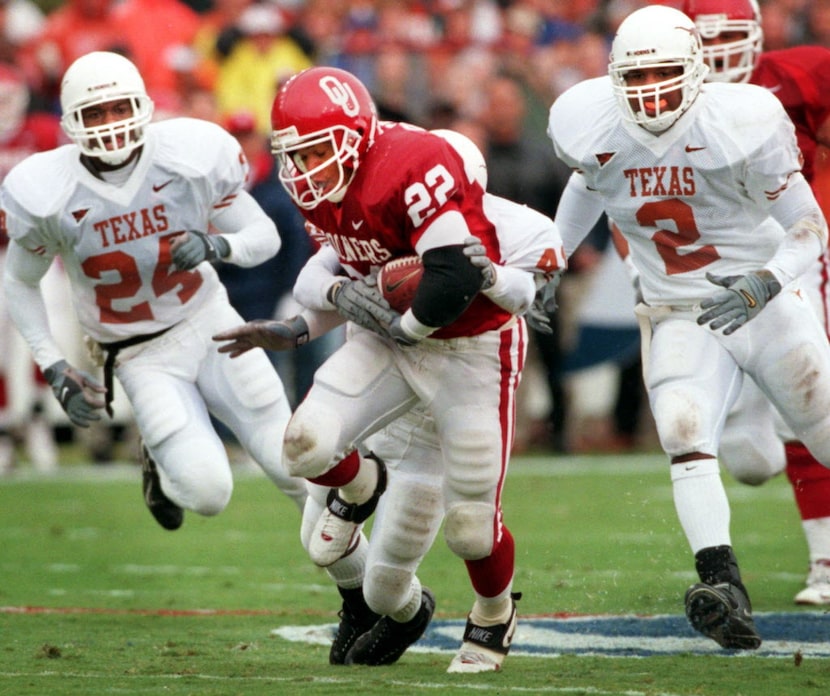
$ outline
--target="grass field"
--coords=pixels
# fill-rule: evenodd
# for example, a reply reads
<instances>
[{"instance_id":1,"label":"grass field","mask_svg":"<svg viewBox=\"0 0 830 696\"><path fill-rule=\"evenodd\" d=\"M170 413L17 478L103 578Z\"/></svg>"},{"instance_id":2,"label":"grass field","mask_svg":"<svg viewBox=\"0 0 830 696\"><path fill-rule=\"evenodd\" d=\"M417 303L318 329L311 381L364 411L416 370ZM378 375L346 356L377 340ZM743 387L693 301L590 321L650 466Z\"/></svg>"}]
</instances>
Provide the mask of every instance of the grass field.
<instances>
[{"instance_id":1,"label":"grass field","mask_svg":"<svg viewBox=\"0 0 830 696\"><path fill-rule=\"evenodd\" d=\"M510 654L501 673L474 676L446 674L448 653L409 651L395 667L329 667L326 645L284 640L273 630L335 623L340 600L324 572L310 565L298 542L299 513L262 476L240 472L230 507L215 519L188 515L183 529L170 534L156 525L142 503L137 466L93 467L70 465L50 479L21 475L0 481L0 695L159 694L221 696L272 694L539 694L655 696L795 696L830 693L830 659L798 656L731 655L684 627L685 638L709 653L683 649L646 657L602 657L587 651L544 658ZM693 561L675 516L665 462L661 455L628 455L616 457L522 457L514 460L505 493L506 520L517 541L516 589L522 591L520 617L572 614L682 616L682 594L693 579ZM733 537L756 612L814 613L791 604L806 571L806 551L791 493L783 476L756 490L726 481L733 507ZM419 573L438 598L435 621L463 619L473 600L462 564L449 554L440 538ZM817 624L830 643L830 616Z\"/></svg>"}]
</instances>

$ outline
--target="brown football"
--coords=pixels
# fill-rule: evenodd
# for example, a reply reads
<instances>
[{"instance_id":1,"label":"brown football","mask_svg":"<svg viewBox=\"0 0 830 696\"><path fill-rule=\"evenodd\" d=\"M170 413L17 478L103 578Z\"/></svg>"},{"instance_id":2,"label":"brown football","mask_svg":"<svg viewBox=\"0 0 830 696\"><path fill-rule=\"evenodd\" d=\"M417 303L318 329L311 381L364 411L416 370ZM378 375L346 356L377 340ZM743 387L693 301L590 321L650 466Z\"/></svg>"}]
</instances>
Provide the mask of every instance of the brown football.
<instances>
[{"instance_id":1,"label":"brown football","mask_svg":"<svg viewBox=\"0 0 830 696\"><path fill-rule=\"evenodd\" d=\"M412 255L394 259L386 263L379 271L377 281L381 294L389 303L392 308L402 313L410 307L424 271L420 256Z\"/></svg>"}]
</instances>

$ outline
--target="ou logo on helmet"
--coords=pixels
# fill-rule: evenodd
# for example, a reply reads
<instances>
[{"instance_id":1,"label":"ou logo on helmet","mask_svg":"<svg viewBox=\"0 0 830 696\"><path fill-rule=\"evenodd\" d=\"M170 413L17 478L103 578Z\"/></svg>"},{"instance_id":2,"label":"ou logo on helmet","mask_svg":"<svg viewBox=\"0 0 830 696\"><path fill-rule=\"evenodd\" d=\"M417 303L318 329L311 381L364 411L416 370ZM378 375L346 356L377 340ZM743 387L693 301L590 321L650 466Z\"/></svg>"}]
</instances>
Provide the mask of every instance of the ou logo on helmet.
<instances>
[{"instance_id":1,"label":"ou logo on helmet","mask_svg":"<svg viewBox=\"0 0 830 696\"><path fill-rule=\"evenodd\" d=\"M318 82L321 88L331 101L334 104L341 107L346 116L350 117L354 117L359 114L360 108L358 101L350 85L337 79L335 76L325 76Z\"/></svg>"}]
</instances>

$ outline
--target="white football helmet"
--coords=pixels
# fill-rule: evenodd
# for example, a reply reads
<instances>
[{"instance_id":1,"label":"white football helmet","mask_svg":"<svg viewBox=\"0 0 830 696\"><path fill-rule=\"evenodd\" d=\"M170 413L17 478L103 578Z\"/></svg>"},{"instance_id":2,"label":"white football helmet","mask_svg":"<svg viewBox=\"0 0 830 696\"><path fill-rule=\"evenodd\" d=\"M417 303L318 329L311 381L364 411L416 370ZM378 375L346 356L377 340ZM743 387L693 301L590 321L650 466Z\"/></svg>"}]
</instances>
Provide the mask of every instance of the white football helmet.
<instances>
[{"instance_id":1,"label":"white football helmet","mask_svg":"<svg viewBox=\"0 0 830 696\"><path fill-rule=\"evenodd\" d=\"M710 70L707 77L708 81L747 82L752 74L757 60L762 51L763 35L759 6L755 0L686 0L682 10L695 22L703 41L703 56ZM740 33L744 37L707 45L706 41L714 39L727 32Z\"/></svg>"},{"instance_id":2,"label":"white football helmet","mask_svg":"<svg viewBox=\"0 0 830 696\"><path fill-rule=\"evenodd\" d=\"M464 163L465 171L470 182L477 182L486 192L488 177L485 159L477 145L467 136L457 131L446 129L433 129L432 133L445 139L461 157Z\"/></svg>"},{"instance_id":3,"label":"white football helmet","mask_svg":"<svg viewBox=\"0 0 830 696\"><path fill-rule=\"evenodd\" d=\"M108 164L116 166L126 161L134 150L142 145L145 139L145 128L151 121L154 105L147 93L143 80L134 64L119 54L108 52L92 52L77 59L67 70L62 80L60 100L63 114L61 124L66 134L86 156L100 159ZM89 127L84 124L83 111L89 107L119 100L129 100L132 107L132 116L120 121Z\"/></svg>"},{"instance_id":4,"label":"white football helmet","mask_svg":"<svg viewBox=\"0 0 830 696\"><path fill-rule=\"evenodd\" d=\"M609 72L614 90L625 119L655 133L664 131L673 125L695 100L708 70L704 62L700 37L693 21L679 10L659 5L651 5L633 12L620 25L613 42L609 63ZM656 83L634 86L627 85L626 75L629 71L656 67L682 67L682 74ZM666 93L681 91L681 104L671 111L664 108ZM647 113L646 103L653 104L654 114Z\"/></svg>"}]
</instances>

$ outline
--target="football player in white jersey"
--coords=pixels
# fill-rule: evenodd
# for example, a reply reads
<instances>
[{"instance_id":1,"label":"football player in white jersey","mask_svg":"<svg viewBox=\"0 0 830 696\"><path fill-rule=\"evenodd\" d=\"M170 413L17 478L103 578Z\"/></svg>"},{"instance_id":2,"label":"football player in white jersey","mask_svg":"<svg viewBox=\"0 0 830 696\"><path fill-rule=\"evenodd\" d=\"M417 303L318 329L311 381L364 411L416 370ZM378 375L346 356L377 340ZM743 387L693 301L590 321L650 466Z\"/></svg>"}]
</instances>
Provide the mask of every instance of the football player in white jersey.
<instances>
[{"instance_id":1,"label":"football player in white jersey","mask_svg":"<svg viewBox=\"0 0 830 696\"><path fill-rule=\"evenodd\" d=\"M819 461L830 466L830 350L822 327L800 289L798 278L827 247L827 225L802 171L793 126L775 95L750 84L703 83L706 73L700 38L693 22L681 12L664 6L649 6L633 12L621 23L613 42L608 76L579 83L560 96L551 107L548 131L558 155L575 170L556 215L567 253L574 249L604 209L628 242L644 299L644 377L661 444L670 459L675 507L693 554L700 581L685 592L686 615L694 628L726 648L755 649L761 644L730 538L729 505L720 477L717 454L724 423L745 379L752 378L779 410L783 418Z\"/></svg>"},{"instance_id":2,"label":"football player in white jersey","mask_svg":"<svg viewBox=\"0 0 830 696\"><path fill-rule=\"evenodd\" d=\"M213 516L225 508L232 493L232 474L225 447L210 423L210 413L224 422L280 489L302 507L306 496L305 482L287 475L282 463L282 438L291 411L278 377L263 351L254 351L232 367L212 350L211 334L240 323L210 262L220 260L250 267L279 251L280 239L274 224L243 188L248 166L234 137L210 122L182 118L152 123L153 105L135 65L121 55L95 51L79 58L66 70L61 87L62 126L72 143L25 159L8 174L2 186L2 224L10 239L4 283L11 316L72 422L83 428L100 418L112 395L114 374L129 399L141 437L145 501L158 522L168 530L179 528L186 510ZM104 385L69 364L51 335L39 282L57 256L67 272L78 317L92 347L104 360Z\"/></svg>"},{"instance_id":3,"label":"football player in white jersey","mask_svg":"<svg viewBox=\"0 0 830 696\"><path fill-rule=\"evenodd\" d=\"M341 620L329 654L331 664L392 664L426 629L424 621L407 625L411 606L417 607L423 590L415 572L434 540L444 516L445 471L436 425L426 409L420 404L366 441L365 448L383 460L388 468L387 487L377 506L370 543L360 533L346 555L325 568L343 596ZM540 285L539 300L552 301L556 280L566 264L560 238L549 218L531 209L488 194L484 198L484 210L495 225L503 257L501 266L494 266L475 237L470 239L466 251L486 276L484 294L511 313L524 313L533 299L533 286ZM219 349L233 358L256 346L274 350L292 349L301 341L311 340L345 320L336 312L329 311L321 301L325 291L343 271L337 256L329 246L324 246L299 275L294 293L297 300L310 309L289 320L252 322L214 337L218 341L230 341ZM495 626L497 640L487 641L501 650L495 652L479 644L464 662L455 659L453 671L477 672L499 669L509 646L513 625ZM486 188L486 169L483 158L473 143L457 132L435 131L450 142L463 157L468 178ZM303 519L303 542L306 548L315 525L325 510L327 489L316 486L308 500ZM529 321L544 321L547 315L533 310ZM543 331L544 324L534 324Z\"/></svg>"}]
</instances>

